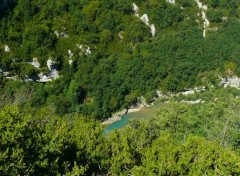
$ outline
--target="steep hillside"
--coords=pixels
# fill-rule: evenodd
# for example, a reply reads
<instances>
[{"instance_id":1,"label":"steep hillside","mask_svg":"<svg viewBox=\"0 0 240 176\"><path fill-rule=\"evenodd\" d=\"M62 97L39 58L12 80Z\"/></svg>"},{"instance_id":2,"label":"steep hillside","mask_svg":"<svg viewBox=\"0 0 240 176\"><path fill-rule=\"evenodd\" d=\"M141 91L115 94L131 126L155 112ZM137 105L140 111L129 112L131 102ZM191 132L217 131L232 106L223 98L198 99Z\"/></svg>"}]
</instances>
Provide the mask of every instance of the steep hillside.
<instances>
[{"instance_id":1,"label":"steep hillside","mask_svg":"<svg viewBox=\"0 0 240 176\"><path fill-rule=\"evenodd\" d=\"M72 175L124 175L240 175L240 54L240 0L93 0L0 0L0 176L19 175ZM121 118L126 121L123 128L115 130L106 130L106 125ZM141 114L145 110L145 114L136 115L135 120L127 122L123 114L137 112ZM142 106L153 105L148 108Z\"/></svg>"},{"instance_id":2,"label":"steep hillside","mask_svg":"<svg viewBox=\"0 0 240 176\"><path fill-rule=\"evenodd\" d=\"M152 120L150 123L139 121L134 122L123 130L118 130L105 137L99 123L90 118L85 118L78 115L67 115L60 118L53 115L46 109L33 114L23 113L16 107L6 107L0 110L0 136L1 140L0 147L0 172L2 176L15 175L65 175L70 176L74 175L78 176L85 175L110 175L114 176L123 175L136 175L140 176L153 175L240 175L240 170L239 159L240 161L239 151L233 150L235 145L239 148L239 126L234 125L235 120L238 120L236 115L239 114L239 98L231 105L237 105L233 108L230 108L221 115L222 108L229 105L221 101L215 105L210 103L207 108L210 112L205 111L205 105L200 105L200 108L192 106L185 106L181 104L173 104L174 109L162 109L157 118ZM226 147L233 143L233 147ZM212 128L207 128L209 124ZM171 126L168 122L172 122Z\"/></svg>"},{"instance_id":3,"label":"steep hillside","mask_svg":"<svg viewBox=\"0 0 240 176\"><path fill-rule=\"evenodd\" d=\"M223 0L219 1L206 0L201 2L197 0L168 0L135 1L125 0L97 0L93 1L83 0L70 0L42 1L18 0L15 7L6 11L1 18L0 43L0 76L1 86L0 107L9 104L14 104L33 110L43 107L47 107L58 114L62 114L75 112L103 119L110 116L114 112L137 102L139 96L153 97L157 89L176 92L197 85L202 85L208 81L214 84L216 75L231 75L240 73L239 66L240 62L239 58L240 42L238 35L240 31L239 12L239 4L238 0L227 1ZM8 1L1 1L2 5Z\"/></svg>"}]
</instances>

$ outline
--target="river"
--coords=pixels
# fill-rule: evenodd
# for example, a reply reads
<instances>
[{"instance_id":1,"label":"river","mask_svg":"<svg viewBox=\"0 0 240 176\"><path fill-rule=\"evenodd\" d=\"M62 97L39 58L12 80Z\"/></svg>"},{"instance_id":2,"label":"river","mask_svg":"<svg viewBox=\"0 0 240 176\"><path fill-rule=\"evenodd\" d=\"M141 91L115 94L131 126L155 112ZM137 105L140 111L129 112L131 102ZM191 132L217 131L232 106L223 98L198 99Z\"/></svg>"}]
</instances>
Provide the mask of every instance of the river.
<instances>
[{"instance_id":1,"label":"river","mask_svg":"<svg viewBox=\"0 0 240 176\"><path fill-rule=\"evenodd\" d=\"M116 129L118 129L122 128L128 124L129 122L130 121L134 119L148 119L152 117L155 117L159 108L168 105L165 103L160 103L156 101L155 104L149 107L144 107L139 110L140 111L135 112L131 112L122 117L122 119L121 120L108 125L105 127L104 132L106 134ZM179 94L185 96L195 94L196 92L200 92L205 90L205 88L203 85L202 87L198 87L191 89L187 89L182 92L180 92L176 94L171 94L170 97L178 96ZM202 102L201 101L201 99L194 101L188 101L187 103L193 104ZM162 98L161 92L160 95Z\"/></svg>"},{"instance_id":2,"label":"river","mask_svg":"<svg viewBox=\"0 0 240 176\"><path fill-rule=\"evenodd\" d=\"M136 112L132 112L128 113L124 116L123 116L121 120L108 125L105 127L104 132L106 134L116 129L118 129L122 128L128 124L129 122L130 121L136 119L142 119L142 120L151 118L156 116L157 112L161 106L162 104L163 103L158 103L154 105L149 107L144 107L140 110Z\"/></svg>"}]
</instances>

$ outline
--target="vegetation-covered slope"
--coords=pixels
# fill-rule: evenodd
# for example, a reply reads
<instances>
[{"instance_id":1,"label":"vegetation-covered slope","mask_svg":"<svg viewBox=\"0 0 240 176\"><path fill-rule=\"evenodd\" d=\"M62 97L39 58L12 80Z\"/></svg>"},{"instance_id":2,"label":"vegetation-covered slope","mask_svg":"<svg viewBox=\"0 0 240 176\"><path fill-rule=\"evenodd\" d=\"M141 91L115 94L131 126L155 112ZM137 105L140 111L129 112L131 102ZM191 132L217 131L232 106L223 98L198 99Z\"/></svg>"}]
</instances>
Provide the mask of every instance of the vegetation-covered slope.
<instances>
[{"instance_id":1,"label":"vegetation-covered slope","mask_svg":"<svg viewBox=\"0 0 240 176\"><path fill-rule=\"evenodd\" d=\"M233 65L234 69L239 67L239 54L240 48L238 36L240 28L238 7L239 8L238 0L226 1L204 1L208 8L204 10L194 1L178 1L174 4L162 0L140 1L134 1L138 8L139 18L133 8L133 1L127 0L99 1L72 0L68 1L41 1L19 0L13 9L9 9L1 18L0 42L1 46L0 55L0 68L3 72L1 78L1 100L8 104L12 103L31 108L49 106L59 114L75 112L101 119L108 117L113 112L137 102L137 97L143 95L152 96L155 90L160 88L166 91L178 91L201 83L202 72L218 70L223 73L227 69L223 65ZM17 79L38 81L40 76L49 75L49 69L59 70L60 78L46 83L22 82L12 82L3 78L17 75ZM151 35L151 30L140 17L145 14L149 15L149 24L155 25L155 36ZM28 63L33 61L35 57L41 66L37 68ZM53 67L46 64L51 59L55 63ZM205 13L209 22L207 25L202 13ZM24 99L19 98L19 89ZM204 39L203 30L207 31ZM240 71L235 69L235 75Z\"/></svg>"},{"instance_id":2,"label":"vegetation-covered slope","mask_svg":"<svg viewBox=\"0 0 240 176\"><path fill-rule=\"evenodd\" d=\"M205 0L201 2L192 0L149 0L145 1L117 0L50 0L0 0L0 175L240 175L240 146L239 89L214 89L211 85L219 85L216 78L240 74L240 39L238 35L240 31L239 12L240 5L238 0ZM187 100L202 99L199 104L187 104L179 101L187 97L179 96L169 100L166 107L160 109L157 115L148 121L134 121L123 129L105 135L99 121L109 117L114 112L132 105L138 101L138 97L144 95L149 101L158 89L167 92L176 92L199 85L205 85L208 91L189 96Z\"/></svg>"},{"instance_id":3,"label":"vegetation-covered slope","mask_svg":"<svg viewBox=\"0 0 240 176\"><path fill-rule=\"evenodd\" d=\"M0 171L1 175L89 175L206 175L240 175L240 158L239 154L240 150L240 141L239 120L240 108L239 91L235 89L215 89L186 97L175 97L174 103L170 102L164 108L160 108L157 116L147 121L133 121L126 127L120 130L115 131L105 136L99 123L91 118L87 118L76 115L67 115L63 117L55 117L48 109L42 110L34 114L30 114L15 107L5 107L0 112L0 136L1 140L0 147ZM203 98L202 104L187 104L176 100L186 99Z\"/></svg>"}]
</instances>

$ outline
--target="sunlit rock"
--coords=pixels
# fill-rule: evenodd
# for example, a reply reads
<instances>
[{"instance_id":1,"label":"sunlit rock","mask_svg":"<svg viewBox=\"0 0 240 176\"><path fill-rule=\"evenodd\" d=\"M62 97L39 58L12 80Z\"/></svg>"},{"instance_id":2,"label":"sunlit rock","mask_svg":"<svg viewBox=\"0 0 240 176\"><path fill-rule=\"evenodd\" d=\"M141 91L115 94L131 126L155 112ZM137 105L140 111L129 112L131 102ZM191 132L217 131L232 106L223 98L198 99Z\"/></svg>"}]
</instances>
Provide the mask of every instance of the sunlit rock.
<instances>
[{"instance_id":1,"label":"sunlit rock","mask_svg":"<svg viewBox=\"0 0 240 176\"><path fill-rule=\"evenodd\" d=\"M73 52L72 54L71 50L68 50L68 56L70 60L73 56Z\"/></svg>"},{"instance_id":2,"label":"sunlit rock","mask_svg":"<svg viewBox=\"0 0 240 176\"><path fill-rule=\"evenodd\" d=\"M54 31L54 32L57 37L60 38L64 38L68 37L68 34L65 32L60 32L57 30Z\"/></svg>"},{"instance_id":3,"label":"sunlit rock","mask_svg":"<svg viewBox=\"0 0 240 176\"><path fill-rule=\"evenodd\" d=\"M5 45L4 48L5 53L6 52L10 52L10 49L8 45Z\"/></svg>"},{"instance_id":4,"label":"sunlit rock","mask_svg":"<svg viewBox=\"0 0 240 176\"><path fill-rule=\"evenodd\" d=\"M73 61L71 58L70 60L68 60L69 65L72 65Z\"/></svg>"},{"instance_id":5,"label":"sunlit rock","mask_svg":"<svg viewBox=\"0 0 240 176\"><path fill-rule=\"evenodd\" d=\"M121 41L121 43L124 37L123 36L123 31L120 31L119 34L118 34Z\"/></svg>"},{"instance_id":6,"label":"sunlit rock","mask_svg":"<svg viewBox=\"0 0 240 176\"><path fill-rule=\"evenodd\" d=\"M232 76L234 77L222 78L220 84L221 84L225 87L229 87L227 86L231 87L234 87L240 89L240 78L236 76Z\"/></svg>"},{"instance_id":7,"label":"sunlit rock","mask_svg":"<svg viewBox=\"0 0 240 176\"><path fill-rule=\"evenodd\" d=\"M175 5L175 0L167 0L167 2Z\"/></svg>"},{"instance_id":8,"label":"sunlit rock","mask_svg":"<svg viewBox=\"0 0 240 176\"><path fill-rule=\"evenodd\" d=\"M135 14L136 17L139 17L139 10L138 6L134 3L132 4L133 6L133 10Z\"/></svg>"},{"instance_id":9,"label":"sunlit rock","mask_svg":"<svg viewBox=\"0 0 240 176\"><path fill-rule=\"evenodd\" d=\"M79 49L83 51L82 52L86 55L90 55L91 53L90 47L89 46L85 46L77 44L76 44Z\"/></svg>"},{"instance_id":10,"label":"sunlit rock","mask_svg":"<svg viewBox=\"0 0 240 176\"><path fill-rule=\"evenodd\" d=\"M47 64L49 71L47 74L40 73L38 76L39 78L40 79L36 81L38 82L48 82L54 80L52 79L56 79L60 77L58 72L54 67L55 62L50 58L47 60Z\"/></svg>"},{"instance_id":11,"label":"sunlit rock","mask_svg":"<svg viewBox=\"0 0 240 176\"><path fill-rule=\"evenodd\" d=\"M156 32L156 29L154 24L150 24L149 19L147 14L144 14L140 17L139 12L138 13L139 9L138 7L134 2L133 5L133 10L135 14L136 17L141 18L139 19L146 24L146 25L150 27L152 36L154 37Z\"/></svg>"},{"instance_id":12,"label":"sunlit rock","mask_svg":"<svg viewBox=\"0 0 240 176\"><path fill-rule=\"evenodd\" d=\"M32 65L36 68L40 68L40 63L39 63L37 58L33 58L33 61L31 62L27 62Z\"/></svg>"},{"instance_id":13,"label":"sunlit rock","mask_svg":"<svg viewBox=\"0 0 240 176\"><path fill-rule=\"evenodd\" d=\"M58 31L56 29L54 32L57 37L60 37L60 35Z\"/></svg>"},{"instance_id":14,"label":"sunlit rock","mask_svg":"<svg viewBox=\"0 0 240 176\"><path fill-rule=\"evenodd\" d=\"M152 36L154 37L156 32L156 29L154 24L151 24L150 27Z\"/></svg>"},{"instance_id":15,"label":"sunlit rock","mask_svg":"<svg viewBox=\"0 0 240 176\"><path fill-rule=\"evenodd\" d=\"M147 14L145 14L140 17L140 18L145 24L149 26L149 19Z\"/></svg>"},{"instance_id":16,"label":"sunlit rock","mask_svg":"<svg viewBox=\"0 0 240 176\"><path fill-rule=\"evenodd\" d=\"M222 18L223 21L227 21L228 19L228 17L224 16Z\"/></svg>"},{"instance_id":17,"label":"sunlit rock","mask_svg":"<svg viewBox=\"0 0 240 176\"><path fill-rule=\"evenodd\" d=\"M195 0L196 4L197 2L198 8L202 11L201 15L202 17L204 30L203 31L203 36L205 39L206 35L206 30L207 32L209 25L210 27L210 23L208 19L207 20L206 12L205 12L208 8L207 9L207 5L203 5L203 3L198 0ZM199 12L198 15L199 16L200 16Z\"/></svg>"}]
</instances>

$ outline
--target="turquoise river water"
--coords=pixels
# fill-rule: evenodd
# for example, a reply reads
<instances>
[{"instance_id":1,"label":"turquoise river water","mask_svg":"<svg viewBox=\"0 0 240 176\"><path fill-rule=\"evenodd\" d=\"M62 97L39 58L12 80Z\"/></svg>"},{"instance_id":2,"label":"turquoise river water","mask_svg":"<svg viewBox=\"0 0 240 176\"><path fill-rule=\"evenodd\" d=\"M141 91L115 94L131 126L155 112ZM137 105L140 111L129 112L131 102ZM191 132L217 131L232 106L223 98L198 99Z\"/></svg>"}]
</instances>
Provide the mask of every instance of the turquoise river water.
<instances>
[{"instance_id":1,"label":"turquoise river water","mask_svg":"<svg viewBox=\"0 0 240 176\"><path fill-rule=\"evenodd\" d=\"M150 107L145 107L140 110L136 112L132 112L127 114L124 116L123 116L121 120L113 123L105 127L104 132L106 134L116 129L122 128L122 127L126 126L129 122L130 121L134 119L147 119L156 116L157 112L161 106L162 104L160 103L158 104L156 104Z\"/></svg>"}]
</instances>

